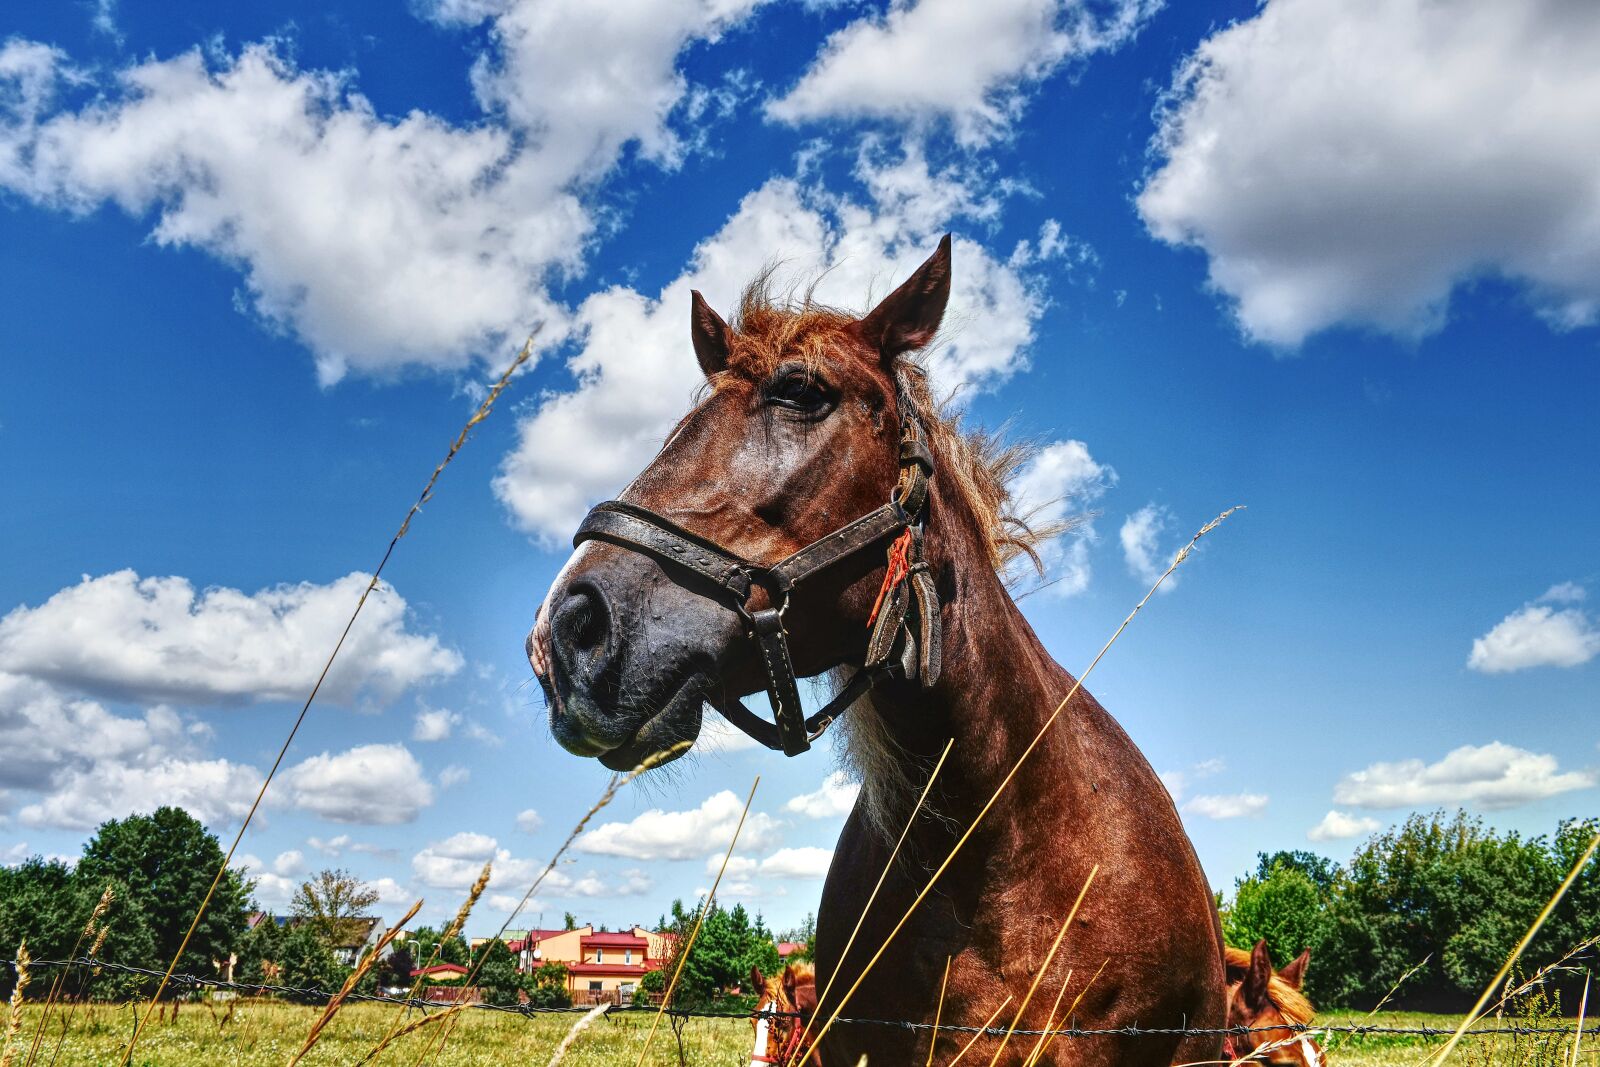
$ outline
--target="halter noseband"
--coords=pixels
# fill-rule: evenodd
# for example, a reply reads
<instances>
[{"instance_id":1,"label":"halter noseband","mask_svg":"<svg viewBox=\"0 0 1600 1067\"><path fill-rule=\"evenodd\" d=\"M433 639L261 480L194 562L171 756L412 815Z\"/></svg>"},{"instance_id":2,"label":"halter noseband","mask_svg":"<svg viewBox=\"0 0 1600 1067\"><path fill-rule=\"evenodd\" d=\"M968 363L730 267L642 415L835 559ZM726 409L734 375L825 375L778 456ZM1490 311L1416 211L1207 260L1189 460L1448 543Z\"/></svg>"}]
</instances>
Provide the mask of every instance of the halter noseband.
<instances>
[{"instance_id":1,"label":"halter noseband","mask_svg":"<svg viewBox=\"0 0 1600 1067\"><path fill-rule=\"evenodd\" d=\"M705 697L735 726L766 747L793 756L805 752L833 720L884 679L919 677L925 689L940 675L940 612L935 587L922 551L922 536L933 464L922 427L904 390L897 390L901 414L898 485L886 504L813 542L771 567L755 564L639 505L612 500L595 506L580 525L572 544L598 540L643 554L690 577L689 589L728 605L744 619L748 635L758 644L774 721L765 721L726 693ZM809 717L804 716L783 617L795 587L844 559L882 542L891 535L897 535L872 627L864 666L827 705ZM748 605L752 590L758 586L768 592L769 607L753 611Z\"/></svg>"}]
</instances>

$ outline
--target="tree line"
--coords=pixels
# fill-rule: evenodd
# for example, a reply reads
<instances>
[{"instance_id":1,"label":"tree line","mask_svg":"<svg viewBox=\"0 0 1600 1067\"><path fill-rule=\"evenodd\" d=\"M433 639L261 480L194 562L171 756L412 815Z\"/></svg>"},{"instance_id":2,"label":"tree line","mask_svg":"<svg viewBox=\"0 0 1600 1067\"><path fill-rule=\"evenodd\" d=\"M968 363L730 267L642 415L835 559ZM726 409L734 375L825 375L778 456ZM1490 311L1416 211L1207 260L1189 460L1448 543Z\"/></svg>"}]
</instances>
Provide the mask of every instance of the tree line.
<instances>
[{"instance_id":1,"label":"tree line","mask_svg":"<svg viewBox=\"0 0 1600 1067\"><path fill-rule=\"evenodd\" d=\"M1414 814L1401 824L1366 840L1344 866L1303 850L1259 854L1257 870L1238 880L1230 900L1220 901L1224 935L1230 943L1246 948L1263 938L1280 965L1311 949L1305 989L1316 1006L1370 1008L1392 992L1391 1005L1421 1010L1463 1010L1484 989L1600 829L1600 819L1565 819L1553 835L1524 838L1515 833L1497 833L1466 812ZM1600 860L1588 863L1525 953L1521 965L1530 972L1580 948L1579 963L1593 962L1593 939L1600 937Z\"/></svg>"}]
</instances>

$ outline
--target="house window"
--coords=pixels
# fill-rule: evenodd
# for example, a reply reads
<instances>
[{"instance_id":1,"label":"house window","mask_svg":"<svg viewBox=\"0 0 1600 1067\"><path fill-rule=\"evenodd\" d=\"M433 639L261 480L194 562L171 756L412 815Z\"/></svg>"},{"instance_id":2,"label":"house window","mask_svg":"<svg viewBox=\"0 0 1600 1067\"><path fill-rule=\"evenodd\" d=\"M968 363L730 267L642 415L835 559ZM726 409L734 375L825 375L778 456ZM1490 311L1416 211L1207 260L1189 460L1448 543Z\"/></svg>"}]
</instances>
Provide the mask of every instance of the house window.
<instances>
[{"instance_id":1,"label":"house window","mask_svg":"<svg viewBox=\"0 0 1600 1067\"><path fill-rule=\"evenodd\" d=\"M624 964L628 965L632 965L632 953L631 949L625 949L624 956Z\"/></svg>"},{"instance_id":2,"label":"house window","mask_svg":"<svg viewBox=\"0 0 1600 1067\"><path fill-rule=\"evenodd\" d=\"M595 962L599 964L604 962L603 955L603 948L597 948L595 955Z\"/></svg>"}]
</instances>

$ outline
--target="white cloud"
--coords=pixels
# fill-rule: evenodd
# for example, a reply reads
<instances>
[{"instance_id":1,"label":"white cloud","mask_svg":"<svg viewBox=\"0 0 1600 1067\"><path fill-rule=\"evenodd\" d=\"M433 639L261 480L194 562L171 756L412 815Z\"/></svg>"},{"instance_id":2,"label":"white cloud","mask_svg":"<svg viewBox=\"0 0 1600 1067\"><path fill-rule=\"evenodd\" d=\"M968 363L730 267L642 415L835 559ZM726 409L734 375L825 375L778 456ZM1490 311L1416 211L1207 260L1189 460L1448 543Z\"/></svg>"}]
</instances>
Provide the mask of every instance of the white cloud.
<instances>
[{"instance_id":1,"label":"white cloud","mask_svg":"<svg viewBox=\"0 0 1600 1067\"><path fill-rule=\"evenodd\" d=\"M413 856L412 870L419 881L428 887L465 892L476 881L485 862L492 862L491 886L509 888L526 889L543 865L528 859L513 857L509 851L498 847L498 841L491 836L469 831L461 831L444 840L432 842Z\"/></svg>"},{"instance_id":2,"label":"white cloud","mask_svg":"<svg viewBox=\"0 0 1600 1067\"><path fill-rule=\"evenodd\" d=\"M948 119L958 140L971 147L1004 133L1025 105L1025 90L1070 59L1119 46L1160 6L1159 0L1120 0L1103 20L1081 0L917 0L892 3L886 14L862 17L834 33L794 87L784 97L769 104L767 114L782 121L798 122L827 118L871 118L925 124L935 119Z\"/></svg>"},{"instance_id":3,"label":"white cloud","mask_svg":"<svg viewBox=\"0 0 1600 1067\"><path fill-rule=\"evenodd\" d=\"M412 733L412 740L420 742L434 742L448 739L451 735L453 728L462 721L462 716L458 713L443 709L424 708L415 715Z\"/></svg>"},{"instance_id":4,"label":"white cloud","mask_svg":"<svg viewBox=\"0 0 1600 1067\"><path fill-rule=\"evenodd\" d=\"M439 784L441 788L451 788L469 781L471 777L470 768L457 764L451 764L442 769L439 774Z\"/></svg>"},{"instance_id":5,"label":"white cloud","mask_svg":"<svg viewBox=\"0 0 1600 1067\"><path fill-rule=\"evenodd\" d=\"M759 748L760 744L748 735L731 724L719 714L707 712L703 720L701 732L695 743L695 751L705 754L727 754Z\"/></svg>"},{"instance_id":6,"label":"white cloud","mask_svg":"<svg viewBox=\"0 0 1600 1067\"><path fill-rule=\"evenodd\" d=\"M1600 123L1600 6L1563 0L1455 0L1268 0L1255 16L1220 28L1179 68L1152 147L1157 163L1137 201L1149 230L1166 242L1198 247L1208 255L1210 284L1229 299L1247 336L1287 346L1336 323L1363 324L1413 337L1441 328L1452 289L1478 276L1496 274L1525 283L1532 304L1557 328L1591 324L1600 312L1600 161L1590 149L1591 133Z\"/></svg>"},{"instance_id":7,"label":"white cloud","mask_svg":"<svg viewBox=\"0 0 1600 1067\"><path fill-rule=\"evenodd\" d=\"M178 714L162 705L146 710L140 718L115 715L95 701L69 698L51 686L31 678L0 672L0 787L43 789L64 770L85 770L103 761L146 767L175 754L191 753L189 728Z\"/></svg>"},{"instance_id":8,"label":"white cloud","mask_svg":"<svg viewBox=\"0 0 1600 1067\"><path fill-rule=\"evenodd\" d=\"M130 569L98 577L85 576L79 584L59 591L37 607L19 606L0 620L0 668L73 688L128 701L235 702L250 700L302 700L310 690L369 578L358 571L325 585L305 583L279 585L252 594L217 586L198 592L184 577L141 578ZM407 602L387 583L378 584L321 689L322 698L337 703L388 702L407 687L456 672L463 659L433 636L407 631Z\"/></svg>"},{"instance_id":9,"label":"white cloud","mask_svg":"<svg viewBox=\"0 0 1600 1067\"><path fill-rule=\"evenodd\" d=\"M763 876L787 879L820 879L827 875L833 854L831 849L815 847L782 848L761 861L759 871Z\"/></svg>"},{"instance_id":10,"label":"white cloud","mask_svg":"<svg viewBox=\"0 0 1600 1067\"><path fill-rule=\"evenodd\" d=\"M216 830L245 816L263 779L260 770L223 759L185 759L168 757L142 765L128 765L110 761L97 762L84 769L71 769L56 776L46 796L20 809L19 820L25 825L87 831L107 820L139 812L148 813L163 805L179 806Z\"/></svg>"},{"instance_id":11,"label":"white cloud","mask_svg":"<svg viewBox=\"0 0 1600 1067\"><path fill-rule=\"evenodd\" d=\"M746 282L769 262L783 261L805 278L823 269L816 299L839 306L859 306L871 289L883 294L927 257L946 226L959 219L993 220L1000 209L994 176L974 167L934 170L914 148L891 156L870 143L857 160L857 175L871 196L867 205L788 178L774 178L747 196L721 230L697 246L686 269L652 298L620 285L591 295L578 307L572 321L580 349L567 365L577 380L575 389L546 393L536 411L520 422L518 445L503 461L494 489L517 523L552 546L566 539L592 502L617 491L647 463L702 381L689 344L687 316L692 287L727 313ZM938 389L993 387L1027 365L1027 347L1046 302L1038 277L999 261L978 244L958 237L946 339L928 359Z\"/></svg>"},{"instance_id":12,"label":"white cloud","mask_svg":"<svg viewBox=\"0 0 1600 1067\"><path fill-rule=\"evenodd\" d=\"M33 854L29 849L27 843L19 841L0 850L0 865L7 866L16 864L26 859Z\"/></svg>"},{"instance_id":13,"label":"white cloud","mask_svg":"<svg viewBox=\"0 0 1600 1067\"><path fill-rule=\"evenodd\" d=\"M544 820L535 809L526 809L519 813L515 820L517 828L522 832L532 834L544 825Z\"/></svg>"},{"instance_id":14,"label":"white cloud","mask_svg":"<svg viewBox=\"0 0 1600 1067\"><path fill-rule=\"evenodd\" d=\"M818 790L793 797L784 806L784 810L816 818L838 818L849 814L860 791L860 783L850 781L843 771L835 771L827 776Z\"/></svg>"},{"instance_id":15,"label":"white cloud","mask_svg":"<svg viewBox=\"0 0 1600 1067\"><path fill-rule=\"evenodd\" d=\"M1161 771L1158 775L1175 801L1181 799L1194 782L1213 777L1225 770L1226 764L1222 759L1213 757L1197 762L1182 770Z\"/></svg>"},{"instance_id":16,"label":"white cloud","mask_svg":"<svg viewBox=\"0 0 1600 1067\"><path fill-rule=\"evenodd\" d=\"M416 901L416 895L405 885L390 877L382 877L362 883L364 887L376 891L379 897L379 907L406 908Z\"/></svg>"},{"instance_id":17,"label":"white cloud","mask_svg":"<svg viewBox=\"0 0 1600 1067\"><path fill-rule=\"evenodd\" d=\"M1469 804L1489 810L1511 808L1570 791L1588 788L1600 781L1600 775L1592 770L1560 772L1556 756L1532 752L1496 741L1481 746L1463 745L1433 764L1425 764L1419 759L1377 763L1346 776L1335 786L1334 801L1364 808L1405 808L1440 804L1447 805Z\"/></svg>"},{"instance_id":18,"label":"white cloud","mask_svg":"<svg viewBox=\"0 0 1600 1067\"><path fill-rule=\"evenodd\" d=\"M148 58L108 76L71 68L65 54L35 42L12 40L1 52L0 185L38 204L85 216L109 202L135 218L155 215L153 238L159 245L196 247L241 271L249 304L268 322L295 332L316 354L320 379L329 384L350 370L382 374L406 364L458 369L501 348L538 320L554 321L547 338L559 337L562 314L544 291L548 282L577 272L594 233L596 208L586 200L634 143L643 157L672 167L686 150L668 120L689 93L677 56L694 41L711 40L746 16L754 0L680 0L623 5L571 0L482 3L442 0L426 8L440 22L490 22L490 49L477 55L471 76L483 117L455 125L417 110L395 118L380 115L355 89L353 75L297 69L288 42L268 39L228 56L216 45L164 59ZM61 106L55 90L66 80L93 82L95 99L77 110Z\"/></svg>"},{"instance_id":19,"label":"white cloud","mask_svg":"<svg viewBox=\"0 0 1600 1067\"><path fill-rule=\"evenodd\" d=\"M235 866L243 868L247 877L255 883L252 893L254 900L269 909L278 910L287 908L300 884L296 879L272 871L269 865L255 855L246 854L238 858Z\"/></svg>"},{"instance_id":20,"label":"white cloud","mask_svg":"<svg viewBox=\"0 0 1600 1067\"><path fill-rule=\"evenodd\" d=\"M1126 519L1119 532L1120 542L1129 573L1147 584L1157 581L1170 563L1173 553L1164 553L1158 543L1161 536L1172 524L1172 518L1168 510L1153 503L1140 508ZM1178 576L1175 571L1162 585L1162 591L1169 591L1176 587Z\"/></svg>"},{"instance_id":21,"label":"white cloud","mask_svg":"<svg viewBox=\"0 0 1600 1067\"><path fill-rule=\"evenodd\" d=\"M1577 604L1583 600L1586 590L1574 583L1561 583L1551 588L1536 602L1525 605L1502 620L1483 636L1474 640L1467 664L1472 669L1486 673L1506 673L1542 666L1576 667L1600 655L1600 627L1592 616L1577 606L1558 608L1550 604Z\"/></svg>"},{"instance_id":22,"label":"white cloud","mask_svg":"<svg viewBox=\"0 0 1600 1067\"><path fill-rule=\"evenodd\" d=\"M352 839L349 834L342 834L326 839L315 836L309 837L307 841L308 845L320 852L335 858L339 857L345 849L350 847Z\"/></svg>"},{"instance_id":23,"label":"white cloud","mask_svg":"<svg viewBox=\"0 0 1600 1067\"><path fill-rule=\"evenodd\" d=\"M1048 592L1059 597L1073 596L1087 589L1092 571L1089 556L1090 547L1097 539L1089 507L1117 482L1116 472L1109 466L1095 461L1083 441L1065 439L1045 446L1016 473L1008 487L1013 496L1015 513L1039 532L1056 523L1070 522L1066 533L1043 540L1036 549L1044 566ZM1010 581L1020 584L1031 571L1032 562L1021 558L1011 565Z\"/></svg>"},{"instance_id":24,"label":"white cloud","mask_svg":"<svg viewBox=\"0 0 1600 1067\"><path fill-rule=\"evenodd\" d=\"M619 856L639 860L690 860L727 850L744 805L731 791L724 790L709 797L694 810L671 812L652 808L628 822L609 822L580 836L574 843L574 850L591 854ZM745 852L760 850L775 839L777 824L771 817L759 812L751 812L738 839Z\"/></svg>"},{"instance_id":25,"label":"white cloud","mask_svg":"<svg viewBox=\"0 0 1600 1067\"><path fill-rule=\"evenodd\" d=\"M272 869L275 874L286 877L297 877L303 875L307 869L302 851L290 849L279 853L275 858L272 865Z\"/></svg>"},{"instance_id":26,"label":"white cloud","mask_svg":"<svg viewBox=\"0 0 1600 1067\"><path fill-rule=\"evenodd\" d=\"M1184 804L1184 811L1194 813L1211 819L1224 820L1258 815L1266 808L1269 798L1264 794L1197 795Z\"/></svg>"},{"instance_id":27,"label":"white cloud","mask_svg":"<svg viewBox=\"0 0 1600 1067\"><path fill-rule=\"evenodd\" d=\"M1308 839L1315 842L1323 842L1345 840L1372 833L1380 829L1382 823L1371 817L1354 815L1330 809L1320 822L1307 832Z\"/></svg>"},{"instance_id":28,"label":"white cloud","mask_svg":"<svg viewBox=\"0 0 1600 1067\"><path fill-rule=\"evenodd\" d=\"M336 822L371 824L394 824L410 822L433 802L434 790L424 775L421 765L403 744L362 744L339 754L326 752L306 759L283 773L282 787L293 806Z\"/></svg>"}]
</instances>

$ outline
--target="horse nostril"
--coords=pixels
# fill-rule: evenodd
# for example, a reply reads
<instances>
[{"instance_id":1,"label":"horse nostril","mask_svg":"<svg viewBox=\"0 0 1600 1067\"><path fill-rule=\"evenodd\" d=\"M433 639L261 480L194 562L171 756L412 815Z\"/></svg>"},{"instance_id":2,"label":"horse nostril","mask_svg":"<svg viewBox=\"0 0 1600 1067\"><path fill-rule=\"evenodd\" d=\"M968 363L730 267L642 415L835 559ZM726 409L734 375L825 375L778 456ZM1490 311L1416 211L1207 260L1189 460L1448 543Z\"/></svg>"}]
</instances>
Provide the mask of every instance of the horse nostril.
<instances>
[{"instance_id":1,"label":"horse nostril","mask_svg":"<svg viewBox=\"0 0 1600 1067\"><path fill-rule=\"evenodd\" d=\"M575 680L589 683L602 672L609 657L611 629L611 612L609 603L600 588L592 582L580 580L572 584L551 617L551 635L555 658L568 670Z\"/></svg>"}]
</instances>

